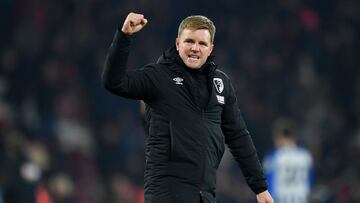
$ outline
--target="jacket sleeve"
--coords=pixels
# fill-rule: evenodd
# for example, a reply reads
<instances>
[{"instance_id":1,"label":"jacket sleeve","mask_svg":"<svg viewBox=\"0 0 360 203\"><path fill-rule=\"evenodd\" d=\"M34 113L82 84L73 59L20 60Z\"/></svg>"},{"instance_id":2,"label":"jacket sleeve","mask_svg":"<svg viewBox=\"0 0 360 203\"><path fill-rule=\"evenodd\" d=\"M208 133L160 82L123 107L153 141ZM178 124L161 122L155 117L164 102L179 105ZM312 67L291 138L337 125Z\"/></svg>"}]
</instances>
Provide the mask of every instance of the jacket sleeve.
<instances>
[{"instance_id":1,"label":"jacket sleeve","mask_svg":"<svg viewBox=\"0 0 360 203\"><path fill-rule=\"evenodd\" d=\"M268 188L265 175L259 160L256 150L241 114L237 104L237 100L232 85L229 85L230 93L228 97L227 96L227 101L223 108L222 119L222 130L225 136L225 141L229 148L236 161L240 167L245 177L247 184L251 187L252 191L258 194L264 191Z\"/></svg>"},{"instance_id":2,"label":"jacket sleeve","mask_svg":"<svg viewBox=\"0 0 360 203\"><path fill-rule=\"evenodd\" d=\"M155 92L157 88L154 88L153 80L151 79L154 75L154 67L150 66L146 66L142 68L135 70L131 71L127 71L127 64L131 42L132 41L131 36L125 34L121 31L117 30L114 37L106 57L103 71L102 76L102 81L105 88L111 92L115 94L126 98L144 100L150 100L154 98L157 93Z\"/></svg>"}]
</instances>

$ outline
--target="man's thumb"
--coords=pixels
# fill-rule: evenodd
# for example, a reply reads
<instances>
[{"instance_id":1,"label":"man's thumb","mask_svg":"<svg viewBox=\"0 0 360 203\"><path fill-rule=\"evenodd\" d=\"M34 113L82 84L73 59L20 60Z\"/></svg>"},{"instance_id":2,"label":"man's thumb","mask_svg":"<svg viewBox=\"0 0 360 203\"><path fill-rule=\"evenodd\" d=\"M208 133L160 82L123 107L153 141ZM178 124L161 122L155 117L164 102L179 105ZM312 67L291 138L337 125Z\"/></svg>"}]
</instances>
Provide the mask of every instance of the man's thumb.
<instances>
[{"instance_id":1,"label":"man's thumb","mask_svg":"<svg viewBox=\"0 0 360 203\"><path fill-rule=\"evenodd\" d=\"M144 19L141 20L141 24L144 25L146 25L148 21L148 20L144 18Z\"/></svg>"}]
</instances>

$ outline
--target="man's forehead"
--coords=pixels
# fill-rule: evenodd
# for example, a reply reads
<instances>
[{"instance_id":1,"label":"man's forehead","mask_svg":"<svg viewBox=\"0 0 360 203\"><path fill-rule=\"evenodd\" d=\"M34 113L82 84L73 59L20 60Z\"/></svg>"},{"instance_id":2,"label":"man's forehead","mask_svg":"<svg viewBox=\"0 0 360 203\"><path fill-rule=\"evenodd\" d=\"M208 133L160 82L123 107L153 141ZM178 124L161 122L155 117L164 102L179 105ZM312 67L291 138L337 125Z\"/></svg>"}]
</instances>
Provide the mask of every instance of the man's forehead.
<instances>
[{"instance_id":1,"label":"man's forehead","mask_svg":"<svg viewBox=\"0 0 360 203\"><path fill-rule=\"evenodd\" d=\"M206 36L207 34L207 36L209 39L209 41L211 37L210 32L208 29L190 29L186 28L181 32L180 37L187 35L187 36L192 35Z\"/></svg>"},{"instance_id":2,"label":"man's forehead","mask_svg":"<svg viewBox=\"0 0 360 203\"><path fill-rule=\"evenodd\" d=\"M210 35L210 31L208 29L204 28L196 28L186 27L188 28L184 28L182 32L182 33L185 32L190 32L203 31L208 32Z\"/></svg>"}]
</instances>

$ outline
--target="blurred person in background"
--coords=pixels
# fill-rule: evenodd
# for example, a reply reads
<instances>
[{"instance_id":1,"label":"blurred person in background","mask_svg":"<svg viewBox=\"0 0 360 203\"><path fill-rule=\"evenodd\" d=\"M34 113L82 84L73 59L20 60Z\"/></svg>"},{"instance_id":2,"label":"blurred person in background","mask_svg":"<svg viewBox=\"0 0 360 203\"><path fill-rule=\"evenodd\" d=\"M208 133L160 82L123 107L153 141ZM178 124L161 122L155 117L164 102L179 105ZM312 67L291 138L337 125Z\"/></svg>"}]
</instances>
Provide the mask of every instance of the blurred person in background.
<instances>
[{"instance_id":1,"label":"blurred person in background","mask_svg":"<svg viewBox=\"0 0 360 203\"><path fill-rule=\"evenodd\" d=\"M49 155L43 144L34 142L27 139L24 132L20 128L8 127L0 130L0 134L2 137L4 142L0 144L0 151L2 155L0 162L0 189L2 189L1 193L0 202L9 203L17 203L21 202L34 203L52 203L49 192L44 186L44 182L43 173L46 169L49 163Z\"/></svg>"},{"instance_id":2,"label":"blurred person in background","mask_svg":"<svg viewBox=\"0 0 360 203\"><path fill-rule=\"evenodd\" d=\"M305 203L309 202L309 197L313 180L312 181L313 159L311 153L305 148L299 146L295 138L295 121L289 118L280 118L273 124L273 138L275 149L265 157L264 166L269 183L269 191L273 196L276 203Z\"/></svg>"},{"instance_id":3,"label":"blurred person in background","mask_svg":"<svg viewBox=\"0 0 360 203\"><path fill-rule=\"evenodd\" d=\"M147 23L147 19L141 14L129 13L121 29L117 30L106 59L103 74L103 81L105 88L117 95L127 98L142 100L148 105L149 121L149 133L146 142L145 191L145 203L152 203L168 202L177 203L189 202L194 203L204 202L205 203L216 202L215 188L216 172L224 152L224 143L228 145L232 153L242 170L248 184L254 192L259 203L273 203L272 197L267 190L267 182L250 135L237 105L237 100L230 80L222 71L218 70L211 55L214 45L215 26L211 20L204 16L189 16L182 21L179 27L176 44L165 52L155 64L148 65L140 69L133 71L126 70L130 46L133 34L141 30Z\"/></svg>"}]
</instances>

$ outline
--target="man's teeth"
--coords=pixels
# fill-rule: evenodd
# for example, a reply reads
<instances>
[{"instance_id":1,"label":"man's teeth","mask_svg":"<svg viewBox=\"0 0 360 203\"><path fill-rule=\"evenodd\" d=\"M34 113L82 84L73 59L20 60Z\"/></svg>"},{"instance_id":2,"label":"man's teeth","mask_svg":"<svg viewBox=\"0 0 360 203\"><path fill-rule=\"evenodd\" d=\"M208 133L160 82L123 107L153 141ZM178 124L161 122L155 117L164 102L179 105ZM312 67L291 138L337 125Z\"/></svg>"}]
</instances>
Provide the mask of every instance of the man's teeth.
<instances>
[{"instance_id":1,"label":"man's teeth","mask_svg":"<svg viewBox=\"0 0 360 203\"><path fill-rule=\"evenodd\" d=\"M199 59L199 57L195 55L190 55L189 58L195 59Z\"/></svg>"}]
</instances>

